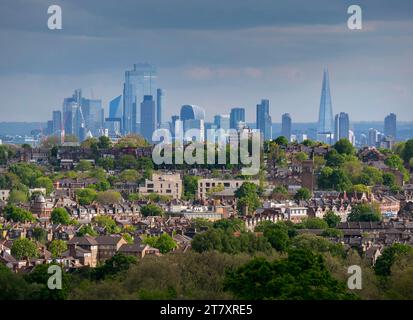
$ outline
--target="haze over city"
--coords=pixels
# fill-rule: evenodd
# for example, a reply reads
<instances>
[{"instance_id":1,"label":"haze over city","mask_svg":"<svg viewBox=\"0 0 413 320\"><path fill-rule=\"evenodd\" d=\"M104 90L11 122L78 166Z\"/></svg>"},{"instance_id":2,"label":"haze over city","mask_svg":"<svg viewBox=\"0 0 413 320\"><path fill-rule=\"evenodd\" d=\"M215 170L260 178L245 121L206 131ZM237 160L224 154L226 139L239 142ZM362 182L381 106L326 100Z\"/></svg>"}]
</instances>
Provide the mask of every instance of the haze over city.
<instances>
[{"instance_id":1,"label":"haze over city","mask_svg":"<svg viewBox=\"0 0 413 320\"><path fill-rule=\"evenodd\" d=\"M1 26L0 39L4 45L0 54L0 95L2 99L0 117L1 121L44 121L49 119L52 110L61 109L63 100L77 88L82 88L85 96L101 100L107 114L109 101L123 92L124 70L129 70L134 63L146 61L158 67L158 86L164 90L164 118L168 120L185 104L196 104L206 109L206 120L211 122L214 114L229 113L230 107L245 106L247 121L255 122L255 106L263 99L270 99L270 113L273 122L280 122L282 113L290 113L295 122L317 122L323 68L328 66L330 73L330 85L334 113L349 112L352 121L382 121L388 113L395 112L400 121L413 121L412 102L413 70L410 63L413 52L413 22L410 14L413 9L412 1L358 1L363 10L363 30L351 31L346 27L348 1L314 1L310 3L262 1L206 1L200 2L176 1L123 1L121 6L114 2L102 4L98 1L53 1L62 7L64 29L55 31L47 29L47 10L50 0L2 2L0 13Z\"/></svg>"}]
</instances>

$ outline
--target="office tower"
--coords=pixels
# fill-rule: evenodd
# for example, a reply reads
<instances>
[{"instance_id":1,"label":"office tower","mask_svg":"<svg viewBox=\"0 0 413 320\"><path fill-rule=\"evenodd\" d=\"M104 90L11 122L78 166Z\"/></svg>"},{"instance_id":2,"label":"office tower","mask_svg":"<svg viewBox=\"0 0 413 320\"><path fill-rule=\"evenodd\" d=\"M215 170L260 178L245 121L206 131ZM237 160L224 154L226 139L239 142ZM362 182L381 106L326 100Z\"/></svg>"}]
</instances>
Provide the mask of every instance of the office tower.
<instances>
[{"instance_id":1,"label":"office tower","mask_svg":"<svg viewBox=\"0 0 413 320\"><path fill-rule=\"evenodd\" d=\"M53 125L52 134L59 134L62 129L62 113L60 110L56 110L52 112L53 116Z\"/></svg>"},{"instance_id":2,"label":"office tower","mask_svg":"<svg viewBox=\"0 0 413 320\"><path fill-rule=\"evenodd\" d=\"M285 137L290 143L291 139L292 123L292 120L290 114L287 113L282 115L282 126L281 135Z\"/></svg>"},{"instance_id":3,"label":"office tower","mask_svg":"<svg viewBox=\"0 0 413 320\"><path fill-rule=\"evenodd\" d=\"M84 119L85 128L87 132L90 132L91 137L96 137L100 136L103 132L104 109L102 107L102 101L98 99L90 99L82 98L81 103L81 107Z\"/></svg>"},{"instance_id":4,"label":"office tower","mask_svg":"<svg viewBox=\"0 0 413 320\"><path fill-rule=\"evenodd\" d=\"M199 141L202 142L204 141L205 133L205 123L204 125L205 117L205 110L199 106L193 105L182 105L180 113L180 121L182 121L183 126L183 130L186 134L186 132L191 129L199 129Z\"/></svg>"},{"instance_id":5,"label":"office tower","mask_svg":"<svg viewBox=\"0 0 413 320\"><path fill-rule=\"evenodd\" d=\"M241 107L236 107L238 108L232 108L230 114L230 128L233 129L239 129L239 123L245 123L245 109Z\"/></svg>"},{"instance_id":6,"label":"office tower","mask_svg":"<svg viewBox=\"0 0 413 320\"><path fill-rule=\"evenodd\" d=\"M143 100L145 95L155 96L156 81L156 70L154 66L146 63L140 63L138 64L134 64L133 70L127 71L125 73L125 79L123 93L123 133L124 135L137 132L137 123L141 123L140 114L141 116L140 105Z\"/></svg>"},{"instance_id":7,"label":"office tower","mask_svg":"<svg viewBox=\"0 0 413 320\"><path fill-rule=\"evenodd\" d=\"M152 95L145 95L140 107L141 116L140 114L141 121L141 134L148 142L152 142L152 137L153 133L156 128L156 111L155 102Z\"/></svg>"},{"instance_id":8,"label":"office tower","mask_svg":"<svg viewBox=\"0 0 413 320\"><path fill-rule=\"evenodd\" d=\"M47 135L52 135L53 133L53 120L49 120L48 122L47 120L46 127L44 134Z\"/></svg>"},{"instance_id":9,"label":"office tower","mask_svg":"<svg viewBox=\"0 0 413 320\"><path fill-rule=\"evenodd\" d=\"M395 140L397 133L397 118L395 114L394 113L390 113L389 115L385 117L384 124L384 132L385 136L390 136L394 138Z\"/></svg>"},{"instance_id":10,"label":"office tower","mask_svg":"<svg viewBox=\"0 0 413 320\"><path fill-rule=\"evenodd\" d=\"M220 115L215 115L214 118L214 125L216 129L221 129L228 130L230 127L230 115L224 114Z\"/></svg>"},{"instance_id":11,"label":"office tower","mask_svg":"<svg viewBox=\"0 0 413 320\"><path fill-rule=\"evenodd\" d=\"M160 128L162 124L162 120L163 104L163 99L164 93L162 89L158 88L157 91L156 109L156 113L157 127Z\"/></svg>"},{"instance_id":12,"label":"office tower","mask_svg":"<svg viewBox=\"0 0 413 320\"><path fill-rule=\"evenodd\" d=\"M262 99L260 104L257 104L256 109L256 127L261 133L264 140L271 140L272 130L272 123L271 118L269 114L269 100L265 99Z\"/></svg>"},{"instance_id":13,"label":"office tower","mask_svg":"<svg viewBox=\"0 0 413 320\"><path fill-rule=\"evenodd\" d=\"M379 132L376 129L370 128L368 134L368 145L376 147L377 145Z\"/></svg>"},{"instance_id":14,"label":"office tower","mask_svg":"<svg viewBox=\"0 0 413 320\"><path fill-rule=\"evenodd\" d=\"M317 138L321 141L328 143L331 143L333 132L333 114L331 96L330 92L329 77L328 70L326 69L324 70L323 79L320 102L319 115L318 125L317 132Z\"/></svg>"},{"instance_id":15,"label":"office tower","mask_svg":"<svg viewBox=\"0 0 413 320\"><path fill-rule=\"evenodd\" d=\"M363 133L363 134L360 135L360 146L363 147L367 146L368 144L368 142L367 135Z\"/></svg>"},{"instance_id":16,"label":"office tower","mask_svg":"<svg viewBox=\"0 0 413 320\"><path fill-rule=\"evenodd\" d=\"M356 141L355 134L352 130L349 130L349 134L348 139L354 147L356 145Z\"/></svg>"},{"instance_id":17,"label":"office tower","mask_svg":"<svg viewBox=\"0 0 413 320\"><path fill-rule=\"evenodd\" d=\"M106 124L106 128L108 129L110 135L114 135L116 136L121 134L122 130L122 117L123 109L122 104L123 102L122 95L120 95L110 101L109 106L109 117L105 119Z\"/></svg>"},{"instance_id":18,"label":"office tower","mask_svg":"<svg viewBox=\"0 0 413 320\"><path fill-rule=\"evenodd\" d=\"M341 139L346 139L351 140L349 139L350 125L349 116L347 113L341 112L342 113L336 115L335 118L335 126L334 137L335 141L339 141Z\"/></svg>"},{"instance_id":19,"label":"office tower","mask_svg":"<svg viewBox=\"0 0 413 320\"><path fill-rule=\"evenodd\" d=\"M81 90L77 89L71 97L64 99L63 104L63 122L64 134L69 135L77 135L78 131L78 127L79 117L77 117L78 109L80 108L82 97Z\"/></svg>"}]
</instances>

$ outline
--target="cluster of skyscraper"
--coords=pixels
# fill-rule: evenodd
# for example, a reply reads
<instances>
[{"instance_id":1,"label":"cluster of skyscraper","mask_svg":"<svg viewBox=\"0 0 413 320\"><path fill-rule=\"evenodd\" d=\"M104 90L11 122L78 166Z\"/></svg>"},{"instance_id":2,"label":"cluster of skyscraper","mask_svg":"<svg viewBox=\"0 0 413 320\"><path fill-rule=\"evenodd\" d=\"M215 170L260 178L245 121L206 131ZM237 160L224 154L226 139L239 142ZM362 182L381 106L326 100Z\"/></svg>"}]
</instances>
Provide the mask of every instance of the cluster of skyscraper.
<instances>
[{"instance_id":1,"label":"cluster of skyscraper","mask_svg":"<svg viewBox=\"0 0 413 320\"><path fill-rule=\"evenodd\" d=\"M62 111L58 110L53 111L53 118L47 124L47 135L75 135L81 141L89 137L95 137L103 135L114 137L135 133L142 135L146 140L151 141L153 132L158 128L169 128L173 136L177 135L176 129L183 133L191 129L198 129L201 133L199 139L204 142L206 129L233 129L240 130L249 129L245 119L245 107L233 107L229 114L214 115L213 123L205 123L205 109L195 105L182 105L179 116L174 115L169 123L162 120L164 91L156 86L157 72L154 66L147 63L134 64L132 70L126 71L122 94L110 101L108 117L104 118L104 113L101 100L84 98L80 89L75 90L72 96L64 99ZM342 139L347 139L355 145L355 134L350 128L350 119L347 113L341 112L333 117L333 112L328 70L326 68L323 75L317 132L317 140L330 144ZM362 133L359 144L376 146L385 141L389 141L396 138L396 115L390 114L385 118L384 135L374 129L370 129L368 135ZM272 120L270 114L270 103L268 99L262 99L260 103L256 105L256 129L260 130L263 140L269 140L274 138ZM307 134L292 135L292 119L289 113L282 114L281 134L289 141L296 140L300 142L307 138Z\"/></svg>"}]
</instances>

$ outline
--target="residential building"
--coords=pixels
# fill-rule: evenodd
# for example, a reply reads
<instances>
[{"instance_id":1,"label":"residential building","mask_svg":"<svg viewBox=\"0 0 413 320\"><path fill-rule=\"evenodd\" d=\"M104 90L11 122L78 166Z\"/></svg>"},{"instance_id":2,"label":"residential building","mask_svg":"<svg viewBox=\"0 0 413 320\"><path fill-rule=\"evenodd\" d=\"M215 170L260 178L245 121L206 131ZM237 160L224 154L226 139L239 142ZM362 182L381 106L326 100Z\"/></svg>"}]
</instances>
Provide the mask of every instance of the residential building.
<instances>
[{"instance_id":1,"label":"residential building","mask_svg":"<svg viewBox=\"0 0 413 320\"><path fill-rule=\"evenodd\" d=\"M224 190L230 190L234 192L245 182L250 182L259 185L259 180L238 180L232 179L234 180L218 179L198 179L197 198L200 199L206 199L209 197L210 193L214 191L214 189L219 190L220 188Z\"/></svg>"},{"instance_id":2,"label":"residential building","mask_svg":"<svg viewBox=\"0 0 413 320\"><path fill-rule=\"evenodd\" d=\"M174 199L180 199L182 195L182 180L180 174L167 174L153 173L151 180L145 179L145 185L139 188L139 193L145 195L153 193L172 197Z\"/></svg>"}]
</instances>

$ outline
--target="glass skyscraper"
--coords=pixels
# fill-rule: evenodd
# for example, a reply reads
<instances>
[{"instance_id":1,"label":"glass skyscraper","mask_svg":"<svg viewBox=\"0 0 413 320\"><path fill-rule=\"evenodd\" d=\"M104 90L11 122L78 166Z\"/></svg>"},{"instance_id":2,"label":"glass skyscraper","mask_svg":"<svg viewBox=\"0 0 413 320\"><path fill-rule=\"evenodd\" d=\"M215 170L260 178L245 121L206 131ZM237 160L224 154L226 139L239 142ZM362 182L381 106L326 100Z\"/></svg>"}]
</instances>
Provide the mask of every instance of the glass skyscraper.
<instances>
[{"instance_id":1,"label":"glass skyscraper","mask_svg":"<svg viewBox=\"0 0 413 320\"><path fill-rule=\"evenodd\" d=\"M163 100L164 93L162 89L158 88L157 91L156 110L156 119L157 127L160 128L162 124L162 120L163 104Z\"/></svg>"},{"instance_id":2,"label":"glass skyscraper","mask_svg":"<svg viewBox=\"0 0 413 320\"><path fill-rule=\"evenodd\" d=\"M346 139L351 140L349 139L350 129L350 125L349 116L347 113L341 112L342 113L336 115L335 118L335 131L334 138L335 136L335 141L339 141L341 139Z\"/></svg>"},{"instance_id":3,"label":"glass skyscraper","mask_svg":"<svg viewBox=\"0 0 413 320\"><path fill-rule=\"evenodd\" d=\"M224 114L220 115L215 115L214 118L214 124L216 128L217 129L221 129L228 130L230 127L230 115Z\"/></svg>"},{"instance_id":4,"label":"glass skyscraper","mask_svg":"<svg viewBox=\"0 0 413 320\"><path fill-rule=\"evenodd\" d=\"M205 110L199 106L193 105L182 105L180 113L180 121L182 121L183 127L183 131L185 132L191 129L199 129L199 140L200 142L204 141L205 133L205 123L204 125L205 117Z\"/></svg>"},{"instance_id":5,"label":"glass skyscraper","mask_svg":"<svg viewBox=\"0 0 413 320\"><path fill-rule=\"evenodd\" d=\"M145 95L143 101L140 106L141 118L141 133L144 138L149 142L152 142L152 137L153 133L156 128L156 113L155 102L152 95Z\"/></svg>"},{"instance_id":6,"label":"glass skyscraper","mask_svg":"<svg viewBox=\"0 0 413 320\"><path fill-rule=\"evenodd\" d=\"M134 64L133 70L127 71L125 73L125 78L123 94L124 101L123 110L123 133L124 135L137 132L137 123L141 123L140 114L141 116L140 107L145 95L155 96L156 84L155 82L156 78L156 70L154 66L146 63L140 63L138 64Z\"/></svg>"},{"instance_id":7,"label":"glass skyscraper","mask_svg":"<svg viewBox=\"0 0 413 320\"><path fill-rule=\"evenodd\" d=\"M319 114L318 127L317 129L318 139L324 142L331 143L331 138L334 131L333 128L333 114L331 97L330 90L329 78L329 74L326 68L324 71L321 95Z\"/></svg>"},{"instance_id":8,"label":"glass skyscraper","mask_svg":"<svg viewBox=\"0 0 413 320\"><path fill-rule=\"evenodd\" d=\"M245 124L245 109L241 107L236 107L238 108L232 108L230 114L230 128L233 129L237 129L239 128L239 124L240 122L244 124Z\"/></svg>"},{"instance_id":9,"label":"glass skyscraper","mask_svg":"<svg viewBox=\"0 0 413 320\"><path fill-rule=\"evenodd\" d=\"M282 126L281 135L285 137L290 143L291 139L292 121L290 114L287 113L282 115Z\"/></svg>"},{"instance_id":10,"label":"glass skyscraper","mask_svg":"<svg viewBox=\"0 0 413 320\"><path fill-rule=\"evenodd\" d=\"M390 113L389 115L385 117L384 124L384 132L385 136L390 136L394 138L396 138L397 132L397 118L395 114L394 113Z\"/></svg>"},{"instance_id":11,"label":"glass skyscraper","mask_svg":"<svg viewBox=\"0 0 413 320\"><path fill-rule=\"evenodd\" d=\"M270 140L271 140L272 136L272 124L271 117L269 113L269 100L267 99L262 99L260 104L257 104L256 109L256 127L261 133L265 141Z\"/></svg>"}]
</instances>

